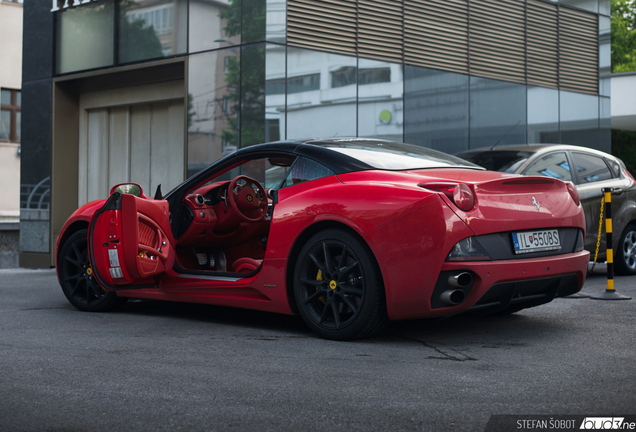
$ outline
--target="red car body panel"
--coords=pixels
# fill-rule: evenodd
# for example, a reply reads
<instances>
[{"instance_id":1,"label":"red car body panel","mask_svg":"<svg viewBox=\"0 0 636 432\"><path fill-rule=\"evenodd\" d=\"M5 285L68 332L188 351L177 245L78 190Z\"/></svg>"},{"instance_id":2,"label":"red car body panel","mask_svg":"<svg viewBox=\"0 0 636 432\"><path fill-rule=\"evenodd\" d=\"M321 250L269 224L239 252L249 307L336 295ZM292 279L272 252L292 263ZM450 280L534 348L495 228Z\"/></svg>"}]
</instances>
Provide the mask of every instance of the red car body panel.
<instances>
[{"instance_id":1,"label":"red car body panel","mask_svg":"<svg viewBox=\"0 0 636 432\"><path fill-rule=\"evenodd\" d=\"M57 251L66 230L76 222L90 222L97 244L104 243L104 248L95 252L93 264L106 282L105 289L120 284L108 274L110 256L108 250L116 247L125 282L142 285L117 291L118 296L233 306L289 314L294 313L287 286L295 251L305 232L320 224L339 224L357 233L368 245L381 271L385 291L388 316L393 320L452 315L466 311L495 283L576 274L580 290L585 278L590 253L583 251L543 257L492 261L446 262L449 252L459 241L475 235L549 228L577 228L584 233L585 221L581 206L574 203L564 182L476 170L444 168L399 171L365 170L338 174L280 189L273 212L262 268L254 275L222 278L217 275L182 274L173 267L175 256L173 249L178 242L171 234L167 202L122 195L123 210L106 210L102 219L93 220L96 213L104 206L105 200L96 201L79 208L65 224L58 240ZM441 271L470 271L474 276L474 284L464 301L454 306L432 308L431 296ZM137 245L137 228L132 225L138 211L151 218L167 243L161 260L146 263L152 267L145 271L139 269L145 259L136 253L126 253L127 248ZM473 209L463 212L443 193L425 188L427 184L438 182L465 183L474 193L476 202ZM119 244L111 245L112 239L119 240Z\"/></svg>"}]
</instances>

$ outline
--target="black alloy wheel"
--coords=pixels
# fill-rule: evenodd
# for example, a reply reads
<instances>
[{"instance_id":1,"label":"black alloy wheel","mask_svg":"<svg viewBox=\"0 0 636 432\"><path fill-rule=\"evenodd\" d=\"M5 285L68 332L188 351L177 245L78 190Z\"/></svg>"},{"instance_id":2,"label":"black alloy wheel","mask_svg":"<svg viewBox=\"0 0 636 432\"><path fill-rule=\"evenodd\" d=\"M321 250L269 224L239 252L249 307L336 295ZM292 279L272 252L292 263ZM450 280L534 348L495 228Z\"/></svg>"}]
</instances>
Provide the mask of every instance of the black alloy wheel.
<instances>
[{"instance_id":1,"label":"black alloy wheel","mask_svg":"<svg viewBox=\"0 0 636 432\"><path fill-rule=\"evenodd\" d=\"M106 291L97 283L89 260L87 236L87 230L83 229L71 235L61 249L58 259L58 270L61 287L66 297L78 310L98 312L112 310L125 303L127 299L119 297L114 291Z\"/></svg>"},{"instance_id":2,"label":"black alloy wheel","mask_svg":"<svg viewBox=\"0 0 636 432\"><path fill-rule=\"evenodd\" d=\"M374 257L366 245L360 240L347 232L339 230L325 230L314 235L305 245L299 255L294 274L294 292L299 312L309 327L324 338L336 340L348 340L371 336L386 327L389 322L387 315L385 295L380 272Z\"/></svg>"},{"instance_id":3,"label":"black alloy wheel","mask_svg":"<svg viewBox=\"0 0 636 432\"><path fill-rule=\"evenodd\" d=\"M616 273L620 275L636 275L636 225L629 224L624 230L619 240L615 262Z\"/></svg>"}]
</instances>

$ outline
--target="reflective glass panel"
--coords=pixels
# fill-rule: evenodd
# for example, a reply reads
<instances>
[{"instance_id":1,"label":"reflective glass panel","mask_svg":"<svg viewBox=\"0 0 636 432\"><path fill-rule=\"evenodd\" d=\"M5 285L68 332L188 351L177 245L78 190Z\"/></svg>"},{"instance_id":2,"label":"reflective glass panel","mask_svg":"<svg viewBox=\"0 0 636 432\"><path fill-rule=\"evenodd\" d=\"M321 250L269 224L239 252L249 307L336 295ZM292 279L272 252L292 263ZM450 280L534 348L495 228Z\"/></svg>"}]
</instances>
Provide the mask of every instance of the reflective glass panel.
<instances>
[{"instance_id":1,"label":"reflective glass panel","mask_svg":"<svg viewBox=\"0 0 636 432\"><path fill-rule=\"evenodd\" d=\"M293 165L282 186L283 187L287 187L317 179L329 176L336 174L328 168L314 161L300 156Z\"/></svg>"},{"instance_id":2,"label":"reflective glass panel","mask_svg":"<svg viewBox=\"0 0 636 432\"><path fill-rule=\"evenodd\" d=\"M470 150L463 152L457 153L456 156L483 167L489 170L513 173L533 154L529 151L509 150L502 150L500 147L493 150L487 148L480 150Z\"/></svg>"},{"instance_id":3,"label":"reflective glass panel","mask_svg":"<svg viewBox=\"0 0 636 432\"><path fill-rule=\"evenodd\" d=\"M9 140L10 138L11 115L11 111L3 110L0 113L0 140Z\"/></svg>"},{"instance_id":4,"label":"reflective glass panel","mask_svg":"<svg viewBox=\"0 0 636 432\"><path fill-rule=\"evenodd\" d=\"M572 181L572 176L569 163L565 152L555 152L544 156L535 162L523 172L524 175L541 176L549 177L565 181Z\"/></svg>"},{"instance_id":5,"label":"reflective glass panel","mask_svg":"<svg viewBox=\"0 0 636 432\"><path fill-rule=\"evenodd\" d=\"M286 113L287 139L292 139L318 137L351 136L356 136L356 87L355 83L337 87L332 87L333 73L346 68L357 68L357 59L353 57L289 47L287 57L287 109Z\"/></svg>"},{"instance_id":6,"label":"reflective glass panel","mask_svg":"<svg viewBox=\"0 0 636 432\"><path fill-rule=\"evenodd\" d=\"M560 91L560 143L579 145L595 148L599 147L599 105L597 96L583 94L571 92Z\"/></svg>"},{"instance_id":7,"label":"reflective glass panel","mask_svg":"<svg viewBox=\"0 0 636 432\"><path fill-rule=\"evenodd\" d=\"M404 141L410 143L450 153L454 153L468 149L468 99L468 88L469 78L465 75L409 66L405 66L404 125Z\"/></svg>"},{"instance_id":8,"label":"reflective glass panel","mask_svg":"<svg viewBox=\"0 0 636 432\"><path fill-rule=\"evenodd\" d=\"M527 143L558 143L559 121L559 94L558 90L535 86L528 86L527 98L528 98Z\"/></svg>"},{"instance_id":9,"label":"reflective glass panel","mask_svg":"<svg viewBox=\"0 0 636 432\"><path fill-rule=\"evenodd\" d=\"M272 42L284 43L286 40L286 0L266 0L266 40Z\"/></svg>"},{"instance_id":10,"label":"reflective glass panel","mask_svg":"<svg viewBox=\"0 0 636 432\"><path fill-rule=\"evenodd\" d=\"M608 17L599 16L599 75L600 79L599 84L599 93L604 96L611 96L611 81L610 77L611 73L611 29L610 18Z\"/></svg>"},{"instance_id":11,"label":"reflective glass panel","mask_svg":"<svg viewBox=\"0 0 636 432\"><path fill-rule=\"evenodd\" d=\"M255 144L263 143L265 139L265 80L266 76L265 69L265 44L255 44L242 47L241 58L247 60L241 63L240 83L241 95L240 132L240 146L244 147Z\"/></svg>"},{"instance_id":12,"label":"reflective glass panel","mask_svg":"<svg viewBox=\"0 0 636 432\"><path fill-rule=\"evenodd\" d=\"M587 154L572 152L573 161L577 168L577 174L581 184L591 183L611 179L612 175L608 167L603 158Z\"/></svg>"},{"instance_id":13,"label":"reflective glass panel","mask_svg":"<svg viewBox=\"0 0 636 432\"><path fill-rule=\"evenodd\" d=\"M470 149L487 146L522 143L526 142L526 86L518 84L477 77L470 77Z\"/></svg>"},{"instance_id":14,"label":"reflective glass panel","mask_svg":"<svg viewBox=\"0 0 636 432\"><path fill-rule=\"evenodd\" d=\"M21 112L19 111L17 112L16 113L16 141L19 142L21 141Z\"/></svg>"},{"instance_id":15,"label":"reflective glass panel","mask_svg":"<svg viewBox=\"0 0 636 432\"><path fill-rule=\"evenodd\" d=\"M572 6L589 11L597 13L598 11L598 6L599 0L560 0L560 3Z\"/></svg>"},{"instance_id":16,"label":"reflective glass panel","mask_svg":"<svg viewBox=\"0 0 636 432\"><path fill-rule=\"evenodd\" d=\"M609 153L611 153L611 102L610 98L606 97L599 97L600 112L600 116L599 145L599 150Z\"/></svg>"},{"instance_id":17,"label":"reflective glass panel","mask_svg":"<svg viewBox=\"0 0 636 432\"><path fill-rule=\"evenodd\" d=\"M259 42L265 40L266 24L266 0L241 0L242 5L241 24L241 34L242 43ZM237 0L232 1L237 2Z\"/></svg>"},{"instance_id":18,"label":"reflective glass panel","mask_svg":"<svg viewBox=\"0 0 636 432\"><path fill-rule=\"evenodd\" d=\"M266 63L265 80L266 85L265 108L265 142L277 141L285 138L284 120L285 102L285 46L270 44L266 44Z\"/></svg>"},{"instance_id":19,"label":"reflective glass panel","mask_svg":"<svg viewBox=\"0 0 636 432\"><path fill-rule=\"evenodd\" d=\"M241 2L237 0L220 0L216 1L202 0L190 0L189 5L189 53L197 52L212 49L222 48L240 44L241 40L241 15L240 6Z\"/></svg>"},{"instance_id":20,"label":"reflective glass panel","mask_svg":"<svg viewBox=\"0 0 636 432\"><path fill-rule=\"evenodd\" d=\"M414 145L382 140L367 140L363 138L329 141L318 144L352 157L374 168L392 170L399 170L431 168L463 167L483 169L463 159L438 151Z\"/></svg>"},{"instance_id":21,"label":"reflective glass panel","mask_svg":"<svg viewBox=\"0 0 636 432\"><path fill-rule=\"evenodd\" d=\"M11 104L11 90L6 90L2 89L0 93L1 94L0 101L1 104L5 104L7 105Z\"/></svg>"},{"instance_id":22,"label":"reflective glass panel","mask_svg":"<svg viewBox=\"0 0 636 432\"><path fill-rule=\"evenodd\" d=\"M119 0L119 63L125 63L169 56L186 52L187 45L187 0L161 0L157 1L137 0Z\"/></svg>"},{"instance_id":23,"label":"reflective glass panel","mask_svg":"<svg viewBox=\"0 0 636 432\"><path fill-rule=\"evenodd\" d=\"M114 59L114 7L113 0L103 0L78 7L55 13L56 23L56 73L63 73L109 66L113 65Z\"/></svg>"},{"instance_id":24,"label":"reflective glass panel","mask_svg":"<svg viewBox=\"0 0 636 432\"><path fill-rule=\"evenodd\" d=\"M239 48L229 48L190 56L188 74L188 113L187 117L188 131L188 177L215 161L238 148L238 110L240 85Z\"/></svg>"},{"instance_id":25,"label":"reflective glass panel","mask_svg":"<svg viewBox=\"0 0 636 432\"><path fill-rule=\"evenodd\" d=\"M401 64L392 63L363 59L359 59L357 74L358 90L358 137L372 137L401 142L403 141L403 125L404 121L403 102L403 68ZM332 73L332 81L334 77Z\"/></svg>"}]
</instances>

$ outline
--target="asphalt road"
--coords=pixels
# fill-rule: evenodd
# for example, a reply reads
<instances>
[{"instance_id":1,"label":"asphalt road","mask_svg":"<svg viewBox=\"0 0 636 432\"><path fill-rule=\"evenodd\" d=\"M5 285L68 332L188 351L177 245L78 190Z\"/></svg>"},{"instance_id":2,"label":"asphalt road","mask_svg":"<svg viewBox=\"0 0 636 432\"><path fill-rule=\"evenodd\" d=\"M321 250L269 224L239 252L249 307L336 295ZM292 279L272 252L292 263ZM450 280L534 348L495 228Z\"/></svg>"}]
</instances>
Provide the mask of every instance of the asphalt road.
<instances>
[{"instance_id":1,"label":"asphalt road","mask_svg":"<svg viewBox=\"0 0 636 432\"><path fill-rule=\"evenodd\" d=\"M492 414L529 415L636 415L636 276L615 279L616 291L635 297L630 301L597 301L589 299L556 299L552 303L507 316L394 323L387 333L374 339L354 342L336 342L319 339L305 327L300 318L220 307L144 301L131 301L115 313L80 313L65 300L53 271L0 270L0 431L216 431L311 431L362 430L483 431ZM605 290L604 274L590 276L583 291L598 294Z\"/></svg>"}]
</instances>

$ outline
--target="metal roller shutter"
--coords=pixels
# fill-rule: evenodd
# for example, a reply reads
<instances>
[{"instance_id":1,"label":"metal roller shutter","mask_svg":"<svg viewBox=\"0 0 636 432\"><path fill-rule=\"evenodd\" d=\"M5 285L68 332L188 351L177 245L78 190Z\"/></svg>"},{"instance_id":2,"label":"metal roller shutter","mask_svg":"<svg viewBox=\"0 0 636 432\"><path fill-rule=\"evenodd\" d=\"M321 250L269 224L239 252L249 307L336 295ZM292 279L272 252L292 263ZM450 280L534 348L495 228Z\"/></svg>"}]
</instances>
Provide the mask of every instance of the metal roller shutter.
<instances>
[{"instance_id":1,"label":"metal roller shutter","mask_svg":"<svg viewBox=\"0 0 636 432\"><path fill-rule=\"evenodd\" d=\"M521 0L471 0L470 5L470 72L474 75L503 80L522 83L526 82L525 58L526 52L525 17L525 2Z\"/></svg>"},{"instance_id":2,"label":"metal roller shutter","mask_svg":"<svg viewBox=\"0 0 636 432\"><path fill-rule=\"evenodd\" d=\"M567 8L559 7L559 13L560 31L559 35L560 85L561 89L594 94L598 94L598 19L596 15Z\"/></svg>"},{"instance_id":3,"label":"metal roller shutter","mask_svg":"<svg viewBox=\"0 0 636 432\"><path fill-rule=\"evenodd\" d=\"M558 11L556 5L552 5L536 0L528 0L527 19L527 38L528 84L533 84L547 87L558 88Z\"/></svg>"},{"instance_id":4,"label":"metal roller shutter","mask_svg":"<svg viewBox=\"0 0 636 432\"><path fill-rule=\"evenodd\" d=\"M289 0L287 6L287 38L290 45L321 49L352 54L356 54L357 19L356 0Z\"/></svg>"},{"instance_id":5,"label":"metal roller shutter","mask_svg":"<svg viewBox=\"0 0 636 432\"><path fill-rule=\"evenodd\" d=\"M468 0L408 0L405 2L404 37L405 63L420 66L463 73L468 73Z\"/></svg>"},{"instance_id":6,"label":"metal roller shutter","mask_svg":"<svg viewBox=\"0 0 636 432\"><path fill-rule=\"evenodd\" d=\"M402 63L403 57L403 26L402 22L403 16L403 4L401 0L385 0L381 2L376 0L358 0L358 54L363 57L383 59Z\"/></svg>"}]
</instances>

